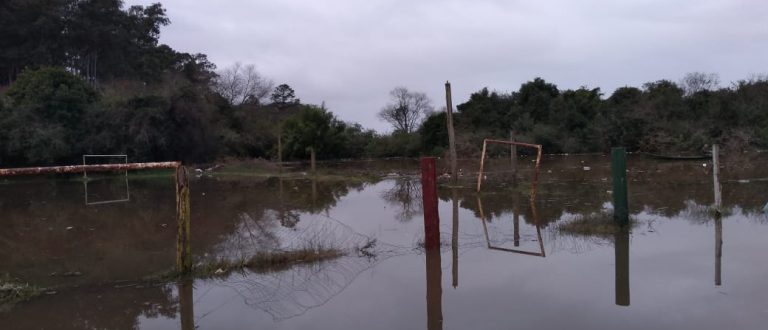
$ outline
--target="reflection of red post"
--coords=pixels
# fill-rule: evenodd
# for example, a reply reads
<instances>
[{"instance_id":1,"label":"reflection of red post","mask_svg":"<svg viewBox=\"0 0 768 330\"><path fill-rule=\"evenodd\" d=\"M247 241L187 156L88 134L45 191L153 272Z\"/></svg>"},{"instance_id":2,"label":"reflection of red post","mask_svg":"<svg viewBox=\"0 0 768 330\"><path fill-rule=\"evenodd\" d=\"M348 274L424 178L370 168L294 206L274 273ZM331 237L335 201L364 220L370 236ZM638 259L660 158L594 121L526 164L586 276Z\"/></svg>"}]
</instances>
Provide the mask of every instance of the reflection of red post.
<instances>
[{"instance_id":1,"label":"reflection of red post","mask_svg":"<svg viewBox=\"0 0 768 330\"><path fill-rule=\"evenodd\" d=\"M430 249L439 248L440 244L439 225L437 194L436 165L436 158L432 157L423 157L421 160L421 176L424 216L425 234L425 248Z\"/></svg>"}]
</instances>

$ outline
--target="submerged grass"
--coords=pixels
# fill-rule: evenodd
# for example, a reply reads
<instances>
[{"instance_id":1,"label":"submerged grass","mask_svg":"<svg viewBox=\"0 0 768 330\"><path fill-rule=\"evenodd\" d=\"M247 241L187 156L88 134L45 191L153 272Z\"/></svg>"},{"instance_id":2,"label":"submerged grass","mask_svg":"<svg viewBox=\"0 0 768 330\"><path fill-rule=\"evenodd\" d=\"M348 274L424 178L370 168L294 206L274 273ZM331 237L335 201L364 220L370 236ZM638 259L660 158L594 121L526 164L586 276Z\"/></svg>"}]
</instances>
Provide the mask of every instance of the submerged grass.
<instances>
[{"instance_id":1,"label":"submerged grass","mask_svg":"<svg viewBox=\"0 0 768 330\"><path fill-rule=\"evenodd\" d=\"M295 265L315 263L335 259L344 255L342 251L334 248L316 247L307 247L302 249L286 251L270 251L260 252L248 258L230 259L226 259L222 258L198 263L193 265L191 273L187 275L181 274L175 270L159 274L144 278L145 282L166 282L176 280L180 278L188 276L194 278L205 278L224 277L234 272L243 272L247 270L255 272L268 272L285 270Z\"/></svg>"},{"instance_id":2,"label":"submerged grass","mask_svg":"<svg viewBox=\"0 0 768 330\"><path fill-rule=\"evenodd\" d=\"M621 232L623 230L630 229L636 226L639 222L631 216L627 225L623 227L613 219L613 214L608 212L595 212L589 214L576 216L573 220L556 225L556 230L561 233L584 236L609 237Z\"/></svg>"},{"instance_id":3,"label":"submerged grass","mask_svg":"<svg viewBox=\"0 0 768 330\"><path fill-rule=\"evenodd\" d=\"M255 255L248 258L233 260L220 259L210 262L198 264L193 267L192 276L206 278L208 277L224 276L234 271L238 271L249 270L257 272L264 272L284 270L289 268L294 265L313 263L331 260L342 256L344 254L340 250L325 248L307 248L297 250L287 251L265 252L260 252Z\"/></svg>"},{"instance_id":4,"label":"submerged grass","mask_svg":"<svg viewBox=\"0 0 768 330\"><path fill-rule=\"evenodd\" d=\"M44 289L35 286L28 283L23 282L18 279L14 278L7 274L0 276L0 311L9 309L18 303L32 299L41 295L44 293Z\"/></svg>"}]
</instances>

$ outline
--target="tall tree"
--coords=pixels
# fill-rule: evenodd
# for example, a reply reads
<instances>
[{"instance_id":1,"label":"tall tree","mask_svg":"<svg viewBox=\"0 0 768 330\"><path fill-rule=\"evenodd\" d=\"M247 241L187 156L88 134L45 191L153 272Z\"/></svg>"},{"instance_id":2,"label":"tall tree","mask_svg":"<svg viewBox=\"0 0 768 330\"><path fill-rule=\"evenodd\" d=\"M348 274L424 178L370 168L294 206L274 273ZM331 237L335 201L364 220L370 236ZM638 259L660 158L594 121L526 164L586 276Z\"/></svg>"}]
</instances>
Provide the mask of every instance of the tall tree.
<instances>
[{"instance_id":1,"label":"tall tree","mask_svg":"<svg viewBox=\"0 0 768 330\"><path fill-rule=\"evenodd\" d=\"M286 143L286 154L293 156L305 156L308 152L312 161L312 168L315 168L314 160L318 154L322 157L326 157L334 155L341 148L345 145L345 138L343 133L346 129L346 125L342 122L335 118L334 114L324 109L313 106L304 106L302 110L297 114L288 119L283 125L283 133Z\"/></svg>"},{"instance_id":2,"label":"tall tree","mask_svg":"<svg viewBox=\"0 0 768 330\"><path fill-rule=\"evenodd\" d=\"M384 107L378 114L379 118L391 124L396 132L411 133L417 129L422 119L433 111L433 107L429 98L424 93L418 92L412 92L404 87L397 87L390 92L391 102Z\"/></svg>"},{"instance_id":3,"label":"tall tree","mask_svg":"<svg viewBox=\"0 0 768 330\"><path fill-rule=\"evenodd\" d=\"M253 104L261 104L272 89L273 82L259 73L252 64L244 65L239 61L234 64L218 72L218 77L215 81L215 90L232 104L237 105L246 103Z\"/></svg>"},{"instance_id":4,"label":"tall tree","mask_svg":"<svg viewBox=\"0 0 768 330\"><path fill-rule=\"evenodd\" d=\"M295 92L289 85L285 84L281 84L275 88L273 92L270 97L273 104L279 107L288 105L299 104L300 100L295 96Z\"/></svg>"},{"instance_id":5,"label":"tall tree","mask_svg":"<svg viewBox=\"0 0 768 330\"><path fill-rule=\"evenodd\" d=\"M28 70L22 73L8 90L9 106L0 113L0 156L7 164L48 164L64 160L71 160L79 150L84 133L82 129L84 113L98 98L95 90L82 79L60 68L44 68L37 70Z\"/></svg>"}]
</instances>

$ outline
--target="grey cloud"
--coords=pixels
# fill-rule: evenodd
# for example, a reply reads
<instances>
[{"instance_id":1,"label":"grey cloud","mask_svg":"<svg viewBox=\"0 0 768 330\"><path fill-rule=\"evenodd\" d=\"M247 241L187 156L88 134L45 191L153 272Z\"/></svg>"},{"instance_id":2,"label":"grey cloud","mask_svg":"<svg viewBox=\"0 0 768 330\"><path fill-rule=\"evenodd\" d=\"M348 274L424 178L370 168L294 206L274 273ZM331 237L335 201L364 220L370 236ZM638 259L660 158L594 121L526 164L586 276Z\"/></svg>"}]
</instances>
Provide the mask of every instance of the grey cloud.
<instances>
[{"instance_id":1,"label":"grey cloud","mask_svg":"<svg viewBox=\"0 0 768 330\"><path fill-rule=\"evenodd\" d=\"M168 0L163 2L173 23L162 31L162 41L179 50L205 53L221 68L237 61L255 64L259 70L279 83L287 82L304 102L318 103L323 102L341 118L383 131L389 128L375 116L386 102L389 90L400 85L427 93L438 107L444 102L443 83L449 79L454 85L454 104L466 100L470 93L486 86L503 91L515 90L524 82L539 76L557 84L560 88L601 87L606 95L618 87L662 79L676 80L689 71L717 72L725 84L766 70L765 59L768 54L768 26L763 19L768 16L768 1L661 0L631 1L592 0L512 1L384 1L380 0L276 1L235 0L210 2L201 1ZM126 4L144 4L152 2L133 0Z\"/></svg>"}]
</instances>

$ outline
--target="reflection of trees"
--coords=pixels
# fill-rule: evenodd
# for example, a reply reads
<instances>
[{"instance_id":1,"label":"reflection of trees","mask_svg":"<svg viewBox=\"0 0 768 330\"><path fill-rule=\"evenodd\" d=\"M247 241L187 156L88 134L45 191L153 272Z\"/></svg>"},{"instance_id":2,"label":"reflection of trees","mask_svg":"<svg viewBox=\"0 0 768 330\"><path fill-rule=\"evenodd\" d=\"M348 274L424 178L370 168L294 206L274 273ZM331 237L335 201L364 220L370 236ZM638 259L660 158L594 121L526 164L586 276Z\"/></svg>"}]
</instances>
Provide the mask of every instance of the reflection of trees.
<instances>
[{"instance_id":1,"label":"reflection of trees","mask_svg":"<svg viewBox=\"0 0 768 330\"><path fill-rule=\"evenodd\" d=\"M229 287L239 296L244 299L245 304L268 313L276 320L291 318L302 314L311 309L322 305L344 290L356 279L359 274L392 257L413 253L415 250L410 247L402 247L388 244L357 232L343 223L321 215L317 215L307 221L302 221L294 230L275 225L272 234L280 242L279 249L288 249L300 247L308 242L313 242L342 251L346 255L336 259L314 264L295 266L283 271L262 273L234 274L221 282L212 284ZM358 255L357 250L367 245L366 255Z\"/></svg>"},{"instance_id":2,"label":"reflection of trees","mask_svg":"<svg viewBox=\"0 0 768 330\"><path fill-rule=\"evenodd\" d=\"M381 193L381 196L385 201L394 206L400 208L396 216L397 220L401 222L407 222L414 218L413 217L421 214L423 208L422 203L421 190L421 186L417 179L409 177L399 177L394 180L394 187Z\"/></svg>"},{"instance_id":3,"label":"reflection of trees","mask_svg":"<svg viewBox=\"0 0 768 330\"><path fill-rule=\"evenodd\" d=\"M139 329L138 319L142 316L148 318L175 318L179 305L173 297L172 286L133 287L120 289L116 289L111 285L104 287L86 287L73 289L51 296L36 300L33 304L18 305L9 313L0 313L0 323L14 329Z\"/></svg>"}]
</instances>

